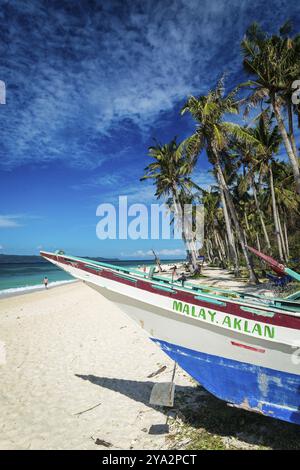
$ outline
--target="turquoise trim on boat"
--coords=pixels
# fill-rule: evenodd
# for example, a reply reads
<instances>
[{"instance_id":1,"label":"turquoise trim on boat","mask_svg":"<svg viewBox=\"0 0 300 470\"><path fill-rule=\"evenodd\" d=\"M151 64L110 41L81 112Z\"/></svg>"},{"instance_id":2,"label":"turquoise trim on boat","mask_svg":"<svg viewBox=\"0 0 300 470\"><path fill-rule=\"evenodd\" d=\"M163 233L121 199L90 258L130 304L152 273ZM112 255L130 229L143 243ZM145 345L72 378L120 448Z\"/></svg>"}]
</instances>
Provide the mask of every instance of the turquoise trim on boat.
<instances>
[{"instance_id":1,"label":"turquoise trim on boat","mask_svg":"<svg viewBox=\"0 0 300 470\"><path fill-rule=\"evenodd\" d=\"M300 314L300 304L296 305L295 302L291 302L284 300L276 302L276 306L279 308L283 310L292 311L297 313L299 312Z\"/></svg>"},{"instance_id":2,"label":"turquoise trim on boat","mask_svg":"<svg viewBox=\"0 0 300 470\"><path fill-rule=\"evenodd\" d=\"M91 260L85 258L77 257L72 257L74 256L63 254L65 255L60 255L67 259L71 259L83 262L88 265L95 265L100 266L104 268L109 268L111 269L129 274L133 273L137 275L142 278L146 277L145 276L144 273L142 273L134 268L130 268L130 269L122 267L108 263Z\"/></svg>"},{"instance_id":3,"label":"turquoise trim on boat","mask_svg":"<svg viewBox=\"0 0 300 470\"><path fill-rule=\"evenodd\" d=\"M103 267L99 267L88 265L90 264L85 264L85 267L91 268L95 270L100 272L104 270L104 269Z\"/></svg>"},{"instance_id":4,"label":"turquoise trim on boat","mask_svg":"<svg viewBox=\"0 0 300 470\"><path fill-rule=\"evenodd\" d=\"M226 302L223 302L219 300L215 299L212 297L208 297L200 295L193 297L198 300L213 304L224 307L226 307Z\"/></svg>"},{"instance_id":5,"label":"turquoise trim on boat","mask_svg":"<svg viewBox=\"0 0 300 470\"><path fill-rule=\"evenodd\" d=\"M134 283L137 283L137 279L134 279L134 278L121 273L115 273L116 276Z\"/></svg>"},{"instance_id":6,"label":"turquoise trim on boat","mask_svg":"<svg viewBox=\"0 0 300 470\"><path fill-rule=\"evenodd\" d=\"M56 256L60 256L66 260L83 262L84 264L93 268L111 269L116 273L127 275L127 279L135 283L134 279L160 283L161 290L165 290L169 292L174 292L173 288L183 291L195 294L198 293L201 300L203 300L206 296L206 301L218 305L226 305L226 302L243 300L249 298L249 302L262 303L266 308L270 308L294 311L298 313L299 309L298 305L295 305L291 296L286 298L287 302L286 303L284 298L273 298L267 299L266 297L259 295L250 293L233 291L210 286L201 284L199 287L192 283L187 281L184 287L169 278L158 276L154 276L150 280L146 274L134 268L127 268L103 262L96 261L84 258L76 257L65 254L62 255L56 254ZM300 296L300 292L295 294L296 299ZM290 300L290 305L288 304L288 300ZM208 295L202 296L203 293ZM158 288L158 285L154 285Z\"/></svg>"},{"instance_id":7,"label":"turquoise trim on boat","mask_svg":"<svg viewBox=\"0 0 300 470\"><path fill-rule=\"evenodd\" d=\"M285 268L284 271L287 274L297 281L300 281L300 274L295 272L294 270L289 268Z\"/></svg>"},{"instance_id":8,"label":"turquoise trim on boat","mask_svg":"<svg viewBox=\"0 0 300 470\"><path fill-rule=\"evenodd\" d=\"M153 284L151 284L151 288L152 287L156 289L172 293L176 293L176 290L162 286Z\"/></svg>"},{"instance_id":9,"label":"turquoise trim on boat","mask_svg":"<svg viewBox=\"0 0 300 470\"><path fill-rule=\"evenodd\" d=\"M252 313L258 315L266 317L274 317L275 313L276 312L270 312L262 310L251 308L252 307L241 306L240 309L244 311Z\"/></svg>"},{"instance_id":10,"label":"turquoise trim on boat","mask_svg":"<svg viewBox=\"0 0 300 470\"><path fill-rule=\"evenodd\" d=\"M284 298L286 300L300 300L300 291L297 291L297 292L290 295Z\"/></svg>"},{"instance_id":11,"label":"turquoise trim on boat","mask_svg":"<svg viewBox=\"0 0 300 470\"><path fill-rule=\"evenodd\" d=\"M298 281L300 281L300 274L291 269L286 267L284 271L286 271L284 272L293 278Z\"/></svg>"}]
</instances>

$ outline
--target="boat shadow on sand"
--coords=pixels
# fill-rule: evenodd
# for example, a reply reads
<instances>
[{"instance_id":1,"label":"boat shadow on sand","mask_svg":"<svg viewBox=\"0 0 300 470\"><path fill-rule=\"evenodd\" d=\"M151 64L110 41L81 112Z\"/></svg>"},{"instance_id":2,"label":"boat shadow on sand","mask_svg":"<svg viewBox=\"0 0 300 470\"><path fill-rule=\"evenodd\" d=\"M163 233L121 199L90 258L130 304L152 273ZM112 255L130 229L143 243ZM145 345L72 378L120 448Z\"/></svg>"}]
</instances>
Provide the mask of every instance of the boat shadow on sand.
<instances>
[{"instance_id":1,"label":"boat shadow on sand","mask_svg":"<svg viewBox=\"0 0 300 470\"><path fill-rule=\"evenodd\" d=\"M79 378L89 381L93 384L119 393L154 409L159 409L164 412L166 416L170 413L174 417L179 419L183 425L178 433L174 436L174 449L180 437L180 432L184 433L181 439L185 437L187 432L190 438L188 447L192 449L211 448L234 448L241 443L245 443L245 448L255 446L277 449L300 449L300 426L266 417L262 415L229 406L223 401L213 396L200 386L184 386L176 385L174 409L149 405L149 400L152 388L156 382L150 381L140 381L75 374Z\"/></svg>"}]
</instances>

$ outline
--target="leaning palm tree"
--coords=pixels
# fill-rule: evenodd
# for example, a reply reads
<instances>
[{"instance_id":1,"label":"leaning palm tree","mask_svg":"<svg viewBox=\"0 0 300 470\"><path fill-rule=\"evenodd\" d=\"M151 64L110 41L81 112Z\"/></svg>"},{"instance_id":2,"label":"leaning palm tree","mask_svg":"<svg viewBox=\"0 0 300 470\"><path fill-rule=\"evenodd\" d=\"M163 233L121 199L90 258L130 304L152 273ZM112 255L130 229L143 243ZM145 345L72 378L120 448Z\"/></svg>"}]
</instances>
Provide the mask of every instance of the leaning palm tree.
<instances>
[{"instance_id":1,"label":"leaning palm tree","mask_svg":"<svg viewBox=\"0 0 300 470\"><path fill-rule=\"evenodd\" d=\"M180 150L175 137L170 143L162 145L157 143L149 148L149 155L154 161L149 164L145 169L145 174L139 180L153 179L156 189L155 196L159 199L164 198L175 215L174 220L176 219L182 230L182 237L186 247L187 255L191 262L194 270L197 268L197 254L193 248L193 244L189 235L185 231L185 226L183 222L183 217L182 194L186 194L190 193L192 188L198 188L191 179L191 173L194 163L194 158L189 158ZM169 203L171 198L172 204Z\"/></svg>"},{"instance_id":2,"label":"leaning palm tree","mask_svg":"<svg viewBox=\"0 0 300 470\"><path fill-rule=\"evenodd\" d=\"M254 80L249 80L245 85L251 87L251 95L249 99L253 104L263 100L270 102L274 113L293 172L296 189L297 193L300 194L300 171L293 131L291 98L292 86L293 81L299 78L300 74L300 40L298 35L292 39L287 37L274 35L270 36L263 32L259 26L254 23L248 30L241 44L244 58L243 62L245 70L250 76L254 76ZM289 122L290 132L288 132L282 113L282 109L286 106L288 102Z\"/></svg>"},{"instance_id":3,"label":"leaning palm tree","mask_svg":"<svg viewBox=\"0 0 300 470\"><path fill-rule=\"evenodd\" d=\"M189 112L193 117L197 123L196 132L183 143L182 145L187 153L194 160L204 147L209 159L214 168L216 175L220 191L224 196L222 203L224 212L224 217L229 220L228 214L226 217L227 208L234 225L235 229L245 260L249 273L251 281L257 282L257 277L253 268L252 263L247 250L244 235L238 219L238 215L231 196L229 188L223 173L221 156L228 148L231 137L252 143L256 142L255 138L237 124L223 121L224 114L238 113L238 102L236 98L238 88L234 89L231 93L225 95L224 90L224 82L222 78L218 83L215 89L211 90L207 95L203 95L197 98L193 96L189 97L182 110L182 114ZM227 223L227 233L229 241L233 239L233 234L231 229ZM231 243L231 253L234 259L233 247Z\"/></svg>"}]
</instances>

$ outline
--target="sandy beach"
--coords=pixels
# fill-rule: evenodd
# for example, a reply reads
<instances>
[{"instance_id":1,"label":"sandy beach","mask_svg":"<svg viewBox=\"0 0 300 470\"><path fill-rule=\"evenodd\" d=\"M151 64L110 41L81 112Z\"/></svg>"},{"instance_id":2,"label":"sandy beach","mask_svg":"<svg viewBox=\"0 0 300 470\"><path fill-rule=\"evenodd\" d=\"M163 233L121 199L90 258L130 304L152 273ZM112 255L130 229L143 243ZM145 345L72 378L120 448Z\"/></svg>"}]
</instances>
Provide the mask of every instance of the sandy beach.
<instances>
[{"instance_id":1,"label":"sandy beach","mask_svg":"<svg viewBox=\"0 0 300 470\"><path fill-rule=\"evenodd\" d=\"M160 425L166 422L165 410L149 405L150 392L155 382L171 380L173 364L147 337L145 333L114 306L84 284L77 282L68 285L0 300L0 344L2 351L0 358L0 449L104 449L109 446L113 449L154 449L165 448L165 434L151 434L151 426ZM176 375L176 385L193 387L190 378L179 369ZM152 378L147 377L163 366L167 366L163 372Z\"/></svg>"},{"instance_id":2,"label":"sandy beach","mask_svg":"<svg viewBox=\"0 0 300 470\"><path fill-rule=\"evenodd\" d=\"M173 370L173 362L150 341L144 331L127 317L114 305L80 281L44 290L0 299L0 449L123 449L244 449L299 448L299 427L295 426L232 407L212 396L178 367L175 378L176 388L174 408L170 409L149 405L149 398L154 383L170 381ZM204 273L210 276L210 283L220 285L228 281L238 289L253 289L249 285L233 280L228 273L215 269L206 269ZM167 417L170 433L165 432ZM200 284L207 279L198 279Z\"/></svg>"}]
</instances>

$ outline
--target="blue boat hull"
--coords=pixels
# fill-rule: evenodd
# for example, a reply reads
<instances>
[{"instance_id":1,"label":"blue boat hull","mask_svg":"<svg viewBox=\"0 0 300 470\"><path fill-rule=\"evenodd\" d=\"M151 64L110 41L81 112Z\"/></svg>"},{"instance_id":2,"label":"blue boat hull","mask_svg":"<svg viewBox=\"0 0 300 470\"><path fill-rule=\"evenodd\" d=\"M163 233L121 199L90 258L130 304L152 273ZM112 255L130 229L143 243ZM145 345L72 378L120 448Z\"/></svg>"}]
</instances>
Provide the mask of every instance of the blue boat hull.
<instances>
[{"instance_id":1,"label":"blue boat hull","mask_svg":"<svg viewBox=\"0 0 300 470\"><path fill-rule=\"evenodd\" d=\"M199 352L152 338L168 356L178 363L181 367L207 390L217 397L244 409L258 412L271 417L300 425L300 375L292 374L220 357Z\"/></svg>"}]
</instances>

